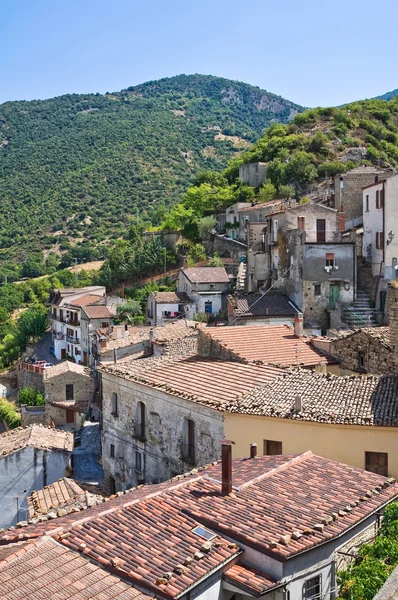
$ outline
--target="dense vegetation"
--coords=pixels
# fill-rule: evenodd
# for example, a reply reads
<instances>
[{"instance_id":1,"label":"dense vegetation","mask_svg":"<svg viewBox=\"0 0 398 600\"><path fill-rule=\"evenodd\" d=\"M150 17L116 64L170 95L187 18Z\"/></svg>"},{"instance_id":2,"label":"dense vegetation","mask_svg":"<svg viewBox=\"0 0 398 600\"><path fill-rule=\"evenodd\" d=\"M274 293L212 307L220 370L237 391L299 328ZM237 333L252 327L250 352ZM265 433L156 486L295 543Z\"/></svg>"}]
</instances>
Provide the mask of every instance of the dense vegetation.
<instances>
[{"instance_id":1,"label":"dense vegetation","mask_svg":"<svg viewBox=\"0 0 398 600\"><path fill-rule=\"evenodd\" d=\"M186 191L181 202L173 207L162 223L163 228L179 228L188 239L196 240L200 238L199 229L208 215L237 201L268 201L276 198L294 196L298 199L311 192L315 192L325 178L341 173L360 164L371 163L384 167L398 167L398 97L388 102L376 99L358 102L339 108L323 108L311 109L296 115L290 124L275 123L266 130L263 136L241 155L230 160L227 168L220 173L203 172L196 175L193 186ZM266 182L257 190L242 185L238 177L240 165L257 161L265 162L268 166Z\"/></svg>"},{"instance_id":2,"label":"dense vegetation","mask_svg":"<svg viewBox=\"0 0 398 600\"><path fill-rule=\"evenodd\" d=\"M302 108L279 97L246 84L209 76L181 76L133 87L113 94L69 95L44 101L8 102L0 105L0 198L2 209L0 217L0 265L9 269L0 273L0 277L32 277L67 266L76 257L80 261L93 260L106 256L108 244L119 238L137 212L145 222L156 224L165 214L166 208L178 200L197 169L219 169L225 166L228 159L261 135L263 129L273 121L288 121ZM59 254L66 251L61 264Z\"/></svg>"},{"instance_id":3,"label":"dense vegetation","mask_svg":"<svg viewBox=\"0 0 398 600\"><path fill-rule=\"evenodd\" d=\"M360 549L358 558L348 570L338 574L340 589L339 600L372 600L394 569L398 564L398 503L394 503L386 507L382 525L374 542L366 545Z\"/></svg>"}]
</instances>

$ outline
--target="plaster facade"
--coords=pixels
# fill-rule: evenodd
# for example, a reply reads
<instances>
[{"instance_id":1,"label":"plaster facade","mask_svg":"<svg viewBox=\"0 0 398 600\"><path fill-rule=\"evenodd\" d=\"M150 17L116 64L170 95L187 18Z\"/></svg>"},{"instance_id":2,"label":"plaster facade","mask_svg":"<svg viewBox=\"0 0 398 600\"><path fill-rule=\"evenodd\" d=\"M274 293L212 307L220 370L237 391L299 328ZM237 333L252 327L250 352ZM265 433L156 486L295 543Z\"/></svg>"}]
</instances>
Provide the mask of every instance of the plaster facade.
<instances>
[{"instance_id":1,"label":"plaster facade","mask_svg":"<svg viewBox=\"0 0 398 600\"><path fill-rule=\"evenodd\" d=\"M178 277L177 284L177 292L184 292L193 300L194 304L192 305L194 313L192 314L204 313L216 315L226 309L226 295L229 289L229 284L224 282L204 283L193 283L186 277L183 270L181 270Z\"/></svg>"}]
</instances>

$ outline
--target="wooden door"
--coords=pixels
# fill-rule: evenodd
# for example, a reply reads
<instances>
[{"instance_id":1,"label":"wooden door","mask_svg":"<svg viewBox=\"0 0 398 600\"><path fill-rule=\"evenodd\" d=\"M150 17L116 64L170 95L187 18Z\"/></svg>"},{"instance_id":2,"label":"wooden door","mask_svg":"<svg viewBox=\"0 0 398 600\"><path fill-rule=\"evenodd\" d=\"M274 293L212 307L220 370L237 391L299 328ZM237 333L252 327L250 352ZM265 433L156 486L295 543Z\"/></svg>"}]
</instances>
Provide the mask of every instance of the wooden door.
<instances>
[{"instance_id":1,"label":"wooden door","mask_svg":"<svg viewBox=\"0 0 398 600\"><path fill-rule=\"evenodd\" d=\"M319 243L325 243L326 241L326 220L324 219L317 219L316 224L316 241Z\"/></svg>"},{"instance_id":2,"label":"wooden door","mask_svg":"<svg viewBox=\"0 0 398 600\"><path fill-rule=\"evenodd\" d=\"M388 453L378 452L365 452L365 468L366 470L383 476L388 478Z\"/></svg>"},{"instance_id":3,"label":"wooden door","mask_svg":"<svg viewBox=\"0 0 398 600\"><path fill-rule=\"evenodd\" d=\"M66 422L69 424L73 424L74 422L74 411L69 409L67 409L66 412Z\"/></svg>"},{"instance_id":4,"label":"wooden door","mask_svg":"<svg viewBox=\"0 0 398 600\"><path fill-rule=\"evenodd\" d=\"M83 354L83 363L86 367L88 364L88 357L87 352L84 351Z\"/></svg>"},{"instance_id":5,"label":"wooden door","mask_svg":"<svg viewBox=\"0 0 398 600\"><path fill-rule=\"evenodd\" d=\"M329 291L329 307L331 308L335 308L340 296L340 284L330 284Z\"/></svg>"},{"instance_id":6,"label":"wooden door","mask_svg":"<svg viewBox=\"0 0 398 600\"><path fill-rule=\"evenodd\" d=\"M61 359L66 359L67 357L67 353L65 348L64 348L62 349L61 350Z\"/></svg>"}]
</instances>

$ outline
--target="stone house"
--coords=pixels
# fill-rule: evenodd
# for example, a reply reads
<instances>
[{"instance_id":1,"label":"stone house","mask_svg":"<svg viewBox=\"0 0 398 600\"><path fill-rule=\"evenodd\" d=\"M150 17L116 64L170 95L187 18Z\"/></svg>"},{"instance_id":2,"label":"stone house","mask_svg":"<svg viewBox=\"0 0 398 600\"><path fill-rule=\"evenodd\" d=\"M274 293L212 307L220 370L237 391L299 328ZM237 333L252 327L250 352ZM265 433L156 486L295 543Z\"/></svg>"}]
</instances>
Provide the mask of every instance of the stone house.
<instances>
[{"instance_id":1,"label":"stone house","mask_svg":"<svg viewBox=\"0 0 398 600\"><path fill-rule=\"evenodd\" d=\"M34 489L41 488L52 483L65 475L65 471L70 465L70 458L73 447L73 434L69 432L59 431L38 425L32 425L28 427L14 429L0 435L0 480L1 500L0 527L7 528L21 521L26 521L28 513L27 497Z\"/></svg>"},{"instance_id":2,"label":"stone house","mask_svg":"<svg viewBox=\"0 0 398 600\"><path fill-rule=\"evenodd\" d=\"M190 268L181 269L177 281L177 294L184 293L194 302L190 309L191 318L200 313L208 315L217 315L221 312L226 309L226 296L230 286L230 278L224 267L194 267Z\"/></svg>"},{"instance_id":3,"label":"stone house","mask_svg":"<svg viewBox=\"0 0 398 600\"><path fill-rule=\"evenodd\" d=\"M395 363L394 350L390 338L390 327L389 326L377 327L363 328L350 332L336 339L331 339L331 352L339 361L341 368L356 372L382 375L396 372L395 369Z\"/></svg>"},{"instance_id":4,"label":"stone house","mask_svg":"<svg viewBox=\"0 0 398 600\"><path fill-rule=\"evenodd\" d=\"M193 299L188 296L185 292L162 292L156 291L150 293L147 302L147 319L150 325L161 326L165 325L169 322L185 318L192 319L195 313L195 304Z\"/></svg>"},{"instance_id":5,"label":"stone house","mask_svg":"<svg viewBox=\"0 0 398 600\"><path fill-rule=\"evenodd\" d=\"M117 593L127 599L222 600L263 598L267 600L312 600L316 598L334 598L337 587L336 572L348 564L347 556L354 555L363 544L375 537L385 506L397 499L397 489L393 480L306 452L288 456L256 456L256 446L251 446L250 457L232 459L232 443L223 439L221 447L222 461L156 486L142 486L111 498L101 506L89 508L75 516L60 517L56 520L11 530L0 536L4 561L0 563L0 579L3 594L17 589L27 594L34 587L37 600L47 600L49 589L56 597L61 591L59 577L47 578L44 593L41 583L43 559L55 573L61 564L69 590L79 600L92 596L99 588L106 598ZM73 586L74 577L81 572L89 576L78 578L79 586ZM135 596L128 595L128 590L134 590Z\"/></svg>"},{"instance_id":6,"label":"stone house","mask_svg":"<svg viewBox=\"0 0 398 600\"><path fill-rule=\"evenodd\" d=\"M110 490L126 489L141 482L158 483L196 466L204 465L216 459L219 453L219 440L224 437L223 415L218 408L239 395L279 374L280 369L263 365L241 365L231 362L221 362L214 358L195 356L179 356L171 359L167 356L111 365L103 365L99 368L102 384L103 427L102 432L102 451L105 480Z\"/></svg>"},{"instance_id":7,"label":"stone house","mask_svg":"<svg viewBox=\"0 0 398 600\"><path fill-rule=\"evenodd\" d=\"M344 217L335 210L318 204L310 202L290 209L269 214L267 224L264 230L265 238L265 252L257 256L257 262L252 266L249 251L248 260L249 279L259 280L255 267L262 262L261 277L268 271L267 287L272 285L285 293L294 304L299 307L304 316L305 329L312 332L340 327L342 320L342 307L349 305L354 301L356 292L356 260L355 243L350 241L342 241L341 231L344 227Z\"/></svg>"},{"instance_id":8,"label":"stone house","mask_svg":"<svg viewBox=\"0 0 398 600\"><path fill-rule=\"evenodd\" d=\"M233 240L237 240L245 244L248 244L248 230L249 224L259 224L264 223L268 214L284 207L296 206L296 200L283 200L282 199L263 203L244 203L238 202L226 209L225 218L225 226L226 232Z\"/></svg>"},{"instance_id":9,"label":"stone house","mask_svg":"<svg viewBox=\"0 0 398 600\"><path fill-rule=\"evenodd\" d=\"M343 174L335 178L334 187L334 205L336 209L345 213L347 225L347 229L363 223L363 212L362 207L363 195L362 191L364 187L374 183L378 180L385 179L394 175L393 170L383 170L373 165L363 165L350 170Z\"/></svg>"},{"instance_id":10,"label":"stone house","mask_svg":"<svg viewBox=\"0 0 398 600\"><path fill-rule=\"evenodd\" d=\"M80 427L85 416L90 410L92 404L95 388L95 382L90 370L82 365L78 365L69 361L65 361L45 370L43 375L44 385L46 421L48 425L53 424L57 427L68 424L73 425L76 429Z\"/></svg>"},{"instance_id":11,"label":"stone house","mask_svg":"<svg viewBox=\"0 0 398 600\"><path fill-rule=\"evenodd\" d=\"M265 181L267 173L267 164L263 162L257 162L249 163L244 164L239 167L239 177L242 182L247 185L253 187L258 187Z\"/></svg>"},{"instance_id":12,"label":"stone house","mask_svg":"<svg viewBox=\"0 0 398 600\"><path fill-rule=\"evenodd\" d=\"M99 305L90 305L82 306L80 315L81 325L81 347L83 359L82 361L83 365L92 367L95 366L95 357L93 349L93 346L95 342L95 331L100 328L109 328L113 323L114 314L110 310L107 305L97 304Z\"/></svg>"}]
</instances>

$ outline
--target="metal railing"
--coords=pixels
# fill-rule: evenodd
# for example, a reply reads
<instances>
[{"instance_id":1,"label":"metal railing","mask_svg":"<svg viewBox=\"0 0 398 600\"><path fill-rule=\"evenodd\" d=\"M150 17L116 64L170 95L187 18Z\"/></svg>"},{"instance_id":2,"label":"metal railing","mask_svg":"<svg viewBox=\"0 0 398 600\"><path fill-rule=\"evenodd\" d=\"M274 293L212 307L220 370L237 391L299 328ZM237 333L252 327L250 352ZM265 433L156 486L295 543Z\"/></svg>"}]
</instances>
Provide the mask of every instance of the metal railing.
<instances>
[{"instance_id":1,"label":"metal railing","mask_svg":"<svg viewBox=\"0 0 398 600\"><path fill-rule=\"evenodd\" d=\"M70 325L75 327L79 327L80 325L80 320L72 320L66 317L62 317L55 315L52 312L51 317L51 319L55 321L57 321L67 325Z\"/></svg>"}]
</instances>

